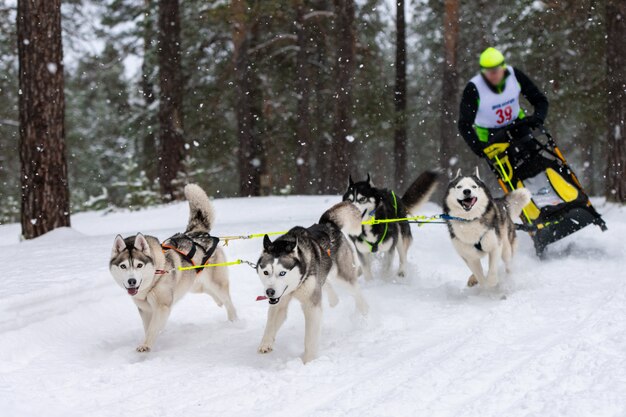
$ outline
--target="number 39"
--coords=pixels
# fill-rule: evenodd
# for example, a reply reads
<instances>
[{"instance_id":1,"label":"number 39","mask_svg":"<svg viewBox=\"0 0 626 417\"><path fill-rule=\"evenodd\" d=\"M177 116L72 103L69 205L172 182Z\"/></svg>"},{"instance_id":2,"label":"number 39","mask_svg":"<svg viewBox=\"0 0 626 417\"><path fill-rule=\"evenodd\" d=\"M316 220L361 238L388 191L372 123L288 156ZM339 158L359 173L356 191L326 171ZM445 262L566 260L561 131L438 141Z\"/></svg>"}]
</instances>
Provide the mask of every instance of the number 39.
<instances>
[{"instance_id":1,"label":"number 39","mask_svg":"<svg viewBox=\"0 0 626 417\"><path fill-rule=\"evenodd\" d=\"M496 114L498 117L496 121L497 124L501 124L512 119L512 110L511 106L507 106L503 109L498 109L496 110Z\"/></svg>"}]
</instances>

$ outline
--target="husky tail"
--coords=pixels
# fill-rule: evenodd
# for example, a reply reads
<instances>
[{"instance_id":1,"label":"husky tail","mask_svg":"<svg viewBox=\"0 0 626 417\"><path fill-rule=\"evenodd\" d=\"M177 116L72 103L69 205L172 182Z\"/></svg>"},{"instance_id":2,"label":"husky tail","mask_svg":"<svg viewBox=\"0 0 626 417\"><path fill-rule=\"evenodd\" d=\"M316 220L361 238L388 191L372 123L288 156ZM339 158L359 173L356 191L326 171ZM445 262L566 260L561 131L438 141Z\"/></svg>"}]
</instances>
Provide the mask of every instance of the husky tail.
<instances>
[{"instance_id":1,"label":"husky tail","mask_svg":"<svg viewBox=\"0 0 626 417\"><path fill-rule=\"evenodd\" d=\"M349 235L354 236L360 235L362 231L361 226L361 214L357 208L350 201L345 201L335 205L326 211L319 220L319 224L332 224L342 231Z\"/></svg>"},{"instance_id":2,"label":"husky tail","mask_svg":"<svg viewBox=\"0 0 626 417\"><path fill-rule=\"evenodd\" d=\"M186 233L191 232L209 232L211 229L215 219L215 215L213 206L204 190L196 184L189 184L185 186L184 191L185 196L189 203L189 208L190 212Z\"/></svg>"},{"instance_id":3,"label":"husky tail","mask_svg":"<svg viewBox=\"0 0 626 417\"><path fill-rule=\"evenodd\" d=\"M531 200L531 194L529 190L525 188L516 189L505 195L504 199L508 207L508 214L512 221L513 221L521 215L523 209Z\"/></svg>"},{"instance_id":4,"label":"husky tail","mask_svg":"<svg viewBox=\"0 0 626 417\"><path fill-rule=\"evenodd\" d=\"M409 213L413 213L419 206L428 201L431 195L434 191L438 183L440 175L437 171L425 171L412 183L403 196L401 200Z\"/></svg>"}]
</instances>

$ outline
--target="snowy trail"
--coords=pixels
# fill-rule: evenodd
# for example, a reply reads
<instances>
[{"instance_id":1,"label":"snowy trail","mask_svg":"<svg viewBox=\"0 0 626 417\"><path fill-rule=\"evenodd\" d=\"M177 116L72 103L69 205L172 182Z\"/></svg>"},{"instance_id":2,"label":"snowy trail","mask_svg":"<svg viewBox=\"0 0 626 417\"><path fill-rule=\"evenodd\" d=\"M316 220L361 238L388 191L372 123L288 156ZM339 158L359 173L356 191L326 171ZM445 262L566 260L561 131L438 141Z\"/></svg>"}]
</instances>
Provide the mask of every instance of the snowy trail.
<instances>
[{"instance_id":1,"label":"snowy trail","mask_svg":"<svg viewBox=\"0 0 626 417\"><path fill-rule=\"evenodd\" d=\"M339 289L341 303L334 310L325 305L320 357L305 367L298 358L303 349L303 317L297 304L293 304L287 321L279 333L273 354L259 355L255 352L263 331L267 303L253 301L262 289L253 271L245 265L231 268L231 294L242 320L229 324L225 312L204 295L189 295L176 306L169 322L151 354L139 354L133 350L143 336L140 319L127 295L116 286L106 268L114 235L140 231L163 238L184 228L187 217L187 204L177 204L134 213L86 213L73 216L73 229L58 230L31 242L17 243L17 225L0 226L0 255L7 268L0 291L0 403L2 416L258 416L626 416L626 249L622 241L626 231L626 208L599 204L610 228L606 234L590 227L553 246L549 260L541 262L534 257L529 238L523 235L514 271L494 293L464 286L469 272L453 251L444 226L413 227L415 241L409 252L410 270L406 281L394 282L379 279L362 285L372 311L366 319L356 316L352 299ZM272 197L268 198L215 200L218 215L215 235L260 232L310 224L337 199L330 197ZM225 249L229 258L257 259L262 244L259 240L233 242ZM430 203L422 212L435 214L441 209Z\"/></svg>"}]
</instances>

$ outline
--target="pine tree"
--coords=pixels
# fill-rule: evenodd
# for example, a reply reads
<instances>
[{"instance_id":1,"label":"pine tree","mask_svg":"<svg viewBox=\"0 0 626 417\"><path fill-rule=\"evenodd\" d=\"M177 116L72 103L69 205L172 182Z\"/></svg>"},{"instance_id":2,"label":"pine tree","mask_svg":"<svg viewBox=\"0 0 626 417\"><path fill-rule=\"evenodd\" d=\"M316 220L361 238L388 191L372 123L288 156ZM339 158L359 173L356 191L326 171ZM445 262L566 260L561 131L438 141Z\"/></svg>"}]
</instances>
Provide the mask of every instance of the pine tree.
<instances>
[{"instance_id":1,"label":"pine tree","mask_svg":"<svg viewBox=\"0 0 626 417\"><path fill-rule=\"evenodd\" d=\"M407 150L407 136L406 113L407 108L406 93L406 38L405 7L404 0L397 0L396 5L396 52L395 67L396 71L394 97L395 112L394 146L395 168L395 187L402 188L406 178Z\"/></svg>"},{"instance_id":2,"label":"pine tree","mask_svg":"<svg viewBox=\"0 0 626 417\"><path fill-rule=\"evenodd\" d=\"M184 144L183 96L184 94L181 61L181 49L179 7L179 0L159 0L159 19L158 23L159 31L158 37L159 41L158 53L159 67L159 84L160 88L158 117L159 121L159 180L163 197L167 200L177 199L182 194L174 189L173 182L183 168Z\"/></svg>"},{"instance_id":3,"label":"pine tree","mask_svg":"<svg viewBox=\"0 0 626 417\"><path fill-rule=\"evenodd\" d=\"M606 178L606 194L607 200L626 204L626 51L624 47L624 42L626 38L626 3L622 0L607 0L606 7L606 44L607 86L608 136Z\"/></svg>"},{"instance_id":4,"label":"pine tree","mask_svg":"<svg viewBox=\"0 0 626 417\"><path fill-rule=\"evenodd\" d=\"M457 57L459 29L459 0L446 0L444 3L444 17L443 21L444 43L444 59L442 75L441 102L440 107L441 111L440 116L440 121L441 125L440 132L440 166L444 169L449 170L455 163L454 158L457 154L454 145L459 143L455 139L457 135L456 118L456 108L458 108L458 93Z\"/></svg>"},{"instance_id":5,"label":"pine tree","mask_svg":"<svg viewBox=\"0 0 626 417\"><path fill-rule=\"evenodd\" d=\"M34 238L56 228L70 225L69 191L65 147L64 114L64 79L61 22L61 0L53 0L34 2L27 0L18 0L17 25L19 60L19 86L21 93L19 102L21 179L22 183L22 211L21 215L22 233L26 239Z\"/></svg>"}]
</instances>

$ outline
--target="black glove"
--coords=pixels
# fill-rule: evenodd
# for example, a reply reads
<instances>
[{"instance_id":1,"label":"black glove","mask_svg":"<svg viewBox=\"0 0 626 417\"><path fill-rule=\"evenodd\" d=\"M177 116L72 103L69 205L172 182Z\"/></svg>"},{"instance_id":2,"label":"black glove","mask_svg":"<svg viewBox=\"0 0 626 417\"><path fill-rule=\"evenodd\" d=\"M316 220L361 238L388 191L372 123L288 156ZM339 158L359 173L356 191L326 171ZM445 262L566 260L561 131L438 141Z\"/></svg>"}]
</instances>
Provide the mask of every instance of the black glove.
<instances>
[{"instance_id":1,"label":"black glove","mask_svg":"<svg viewBox=\"0 0 626 417\"><path fill-rule=\"evenodd\" d=\"M543 125L543 120L537 116L533 114L533 115L528 116L521 120L523 124L531 128L535 128L540 126Z\"/></svg>"},{"instance_id":2,"label":"black glove","mask_svg":"<svg viewBox=\"0 0 626 417\"><path fill-rule=\"evenodd\" d=\"M500 143L504 143L509 142L509 138L508 138L506 129L503 128L495 130L491 131L490 130L488 142L489 144Z\"/></svg>"}]
</instances>

